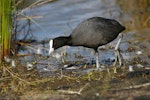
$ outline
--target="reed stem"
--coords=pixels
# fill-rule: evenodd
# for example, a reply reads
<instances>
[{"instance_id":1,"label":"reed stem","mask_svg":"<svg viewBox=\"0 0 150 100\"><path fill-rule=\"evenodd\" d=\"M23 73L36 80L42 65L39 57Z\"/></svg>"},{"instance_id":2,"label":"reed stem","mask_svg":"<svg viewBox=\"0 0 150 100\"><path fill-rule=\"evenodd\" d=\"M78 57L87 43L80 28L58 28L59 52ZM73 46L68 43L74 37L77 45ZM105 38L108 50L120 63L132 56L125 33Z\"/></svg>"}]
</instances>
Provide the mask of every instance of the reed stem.
<instances>
[{"instance_id":1,"label":"reed stem","mask_svg":"<svg viewBox=\"0 0 150 100\"><path fill-rule=\"evenodd\" d=\"M0 63L2 62L2 58L5 56L10 56L10 44L11 40L12 24L11 16L12 6L12 0L0 0Z\"/></svg>"}]
</instances>

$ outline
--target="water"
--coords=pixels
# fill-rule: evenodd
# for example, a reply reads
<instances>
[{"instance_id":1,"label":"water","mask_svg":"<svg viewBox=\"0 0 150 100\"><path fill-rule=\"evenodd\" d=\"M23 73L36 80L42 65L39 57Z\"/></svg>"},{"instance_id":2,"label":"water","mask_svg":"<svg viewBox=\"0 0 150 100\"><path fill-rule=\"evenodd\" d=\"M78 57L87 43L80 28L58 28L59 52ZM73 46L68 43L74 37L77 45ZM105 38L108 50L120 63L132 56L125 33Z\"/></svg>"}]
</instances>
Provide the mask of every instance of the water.
<instances>
[{"instance_id":1,"label":"water","mask_svg":"<svg viewBox=\"0 0 150 100\"><path fill-rule=\"evenodd\" d=\"M77 25L82 21L86 19L91 17L98 16L109 18L114 18L118 20L119 20L122 11L121 10L117 4L116 5L115 0L91 0L77 0L73 1L69 0L59 0L52 3L50 3L32 8L25 11L26 14L30 16L41 16L41 18L36 18L34 19L36 23L32 22L30 27L32 31L31 32L36 39L42 40L46 38L53 38L64 35L64 36L68 36ZM41 27L38 26L40 25Z\"/></svg>"},{"instance_id":2,"label":"water","mask_svg":"<svg viewBox=\"0 0 150 100\"><path fill-rule=\"evenodd\" d=\"M57 1L28 9L24 11L24 15L25 14L29 16L35 16L38 18L34 18L29 22L30 24L30 29L29 34L26 38L31 38L40 41L47 39L51 39L60 36L66 36L70 35L73 29L82 21L88 18L98 16L108 18L112 18L117 20L121 23L126 27L128 31L124 32L124 37L122 42L120 46L120 49L123 56L126 60L133 57L133 58L137 55L135 54L136 50L128 53L129 48L134 47L133 43L131 46L131 43L136 40L138 41L136 37L133 36L138 33L134 30L136 30L134 24L136 25L136 19L134 23L130 24L130 21L132 21L134 17L132 14L124 10L124 6L120 6L116 1L116 0L67 0L57 0ZM40 62L35 66L40 69L42 68L46 68L50 69L63 67L66 63L82 61L85 63L89 63L92 62L92 59L95 59L94 51L91 49L80 47L68 47L68 46L57 50L53 54L58 57L43 58L41 59L42 58L34 57ZM101 50L99 51L100 61L101 64L112 64L111 59L114 59L114 50L109 48L111 44L107 44L109 45L106 45L106 50ZM50 46L46 45L43 47L47 49L42 51L42 55L47 56L48 56L48 51L49 47ZM30 50L29 47L27 51L19 52L22 53L36 53L36 51L37 47L35 50ZM21 31L18 36L19 39L22 39L24 36L24 31ZM113 47L116 45L118 38L111 43ZM28 21L24 20L20 20L19 23L23 24ZM31 63L33 59L32 57L31 57L26 57L27 60L31 59ZM18 30L20 30L22 25L18 25ZM29 29L27 28L24 30L26 31ZM131 26L135 28L130 29L132 28L129 26ZM33 45L36 46L40 46L38 45ZM40 45L41 47L44 45ZM41 64L45 64L44 66ZM147 22L146 25L148 26ZM110 63L107 62L110 61Z\"/></svg>"}]
</instances>

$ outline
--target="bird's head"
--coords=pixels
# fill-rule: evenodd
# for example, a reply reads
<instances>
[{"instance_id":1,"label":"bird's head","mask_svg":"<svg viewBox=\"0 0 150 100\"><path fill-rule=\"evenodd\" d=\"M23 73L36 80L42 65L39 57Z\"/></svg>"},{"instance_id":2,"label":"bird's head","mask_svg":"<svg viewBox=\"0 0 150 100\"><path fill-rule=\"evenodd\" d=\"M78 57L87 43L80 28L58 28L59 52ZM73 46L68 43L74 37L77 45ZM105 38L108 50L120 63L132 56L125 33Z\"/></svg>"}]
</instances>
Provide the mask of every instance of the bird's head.
<instances>
[{"instance_id":1,"label":"bird's head","mask_svg":"<svg viewBox=\"0 0 150 100\"><path fill-rule=\"evenodd\" d=\"M63 46L67 45L68 41L69 41L70 37L56 37L58 38L51 39L49 42L50 47L49 51L49 55L50 54L55 50Z\"/></svg>"},{"instance_id":2,"label":"bird's head","mask_svg":"<svg viewBox=\"0 0 150 100\"><path fill-rule=\"evenodd\" d=\"M54 50L58 49L58 48L63 46L64 44L63 43L63 39L59 37L57 38L51 39L49 42L49 47L50 45L49 52L49 56Z\"/></svg>"}]
</instances>

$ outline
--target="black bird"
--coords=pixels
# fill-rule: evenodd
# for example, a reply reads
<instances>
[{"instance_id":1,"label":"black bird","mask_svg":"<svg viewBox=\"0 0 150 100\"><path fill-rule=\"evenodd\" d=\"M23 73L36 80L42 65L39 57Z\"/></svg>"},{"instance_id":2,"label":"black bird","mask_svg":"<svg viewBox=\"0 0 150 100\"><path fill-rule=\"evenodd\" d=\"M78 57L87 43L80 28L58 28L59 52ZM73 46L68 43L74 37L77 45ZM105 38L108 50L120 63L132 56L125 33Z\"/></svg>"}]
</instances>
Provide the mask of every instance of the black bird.
<instances>
[{"instance_id":1,"label":"black bird","mask_svg":"<svg viewBox=\"0 0 150 100\"><path fill-rule=\"evenodd\" d=\"M120 24L120 23L113 19L109 19L100 17L93 17L88 19L87 19L82 22L75 28L70 36L62 36L55 38L52 40L50 40L50 47L49 54L54 51L54 50L66 45L71 46L81 46L94 49L96 53L96 67L98 68L100 67L99 62L98 51L98 47L106 44L109 43L115 39L118 35L118 34L124 30L125 30L125 27ZM118 43L117 48L119 45Z\"/></svg>"}]
</instances>

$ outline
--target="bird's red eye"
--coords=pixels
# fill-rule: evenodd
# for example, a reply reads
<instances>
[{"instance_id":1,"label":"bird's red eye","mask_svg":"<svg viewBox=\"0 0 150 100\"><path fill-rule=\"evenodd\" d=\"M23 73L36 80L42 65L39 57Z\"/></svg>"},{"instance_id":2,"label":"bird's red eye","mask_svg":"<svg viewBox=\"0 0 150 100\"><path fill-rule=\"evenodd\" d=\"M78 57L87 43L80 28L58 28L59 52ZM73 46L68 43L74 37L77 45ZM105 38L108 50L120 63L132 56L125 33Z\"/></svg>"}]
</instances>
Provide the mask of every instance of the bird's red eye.
<instances>
[{"instance_id":1,"label":"bird's red eye","mask_svg":"<svg viewBox=\"0 0 150 100\"><path fill-rule=\"evenodd\" d=\"M114 20L111 20L111 23L115 25L116 25L118 24L119 23Z\"/></svg>"},{"instance_id":2,"label":"bird's red eye","mask_svg":"<svg viewBox=\"0 0 150 100\"><path fill-rule=\"evenodd\" d=\"M56 42L54 42L53 45L53 47L56 47Z\"/></svg>"}]
</instances>

